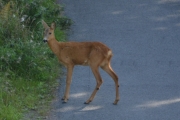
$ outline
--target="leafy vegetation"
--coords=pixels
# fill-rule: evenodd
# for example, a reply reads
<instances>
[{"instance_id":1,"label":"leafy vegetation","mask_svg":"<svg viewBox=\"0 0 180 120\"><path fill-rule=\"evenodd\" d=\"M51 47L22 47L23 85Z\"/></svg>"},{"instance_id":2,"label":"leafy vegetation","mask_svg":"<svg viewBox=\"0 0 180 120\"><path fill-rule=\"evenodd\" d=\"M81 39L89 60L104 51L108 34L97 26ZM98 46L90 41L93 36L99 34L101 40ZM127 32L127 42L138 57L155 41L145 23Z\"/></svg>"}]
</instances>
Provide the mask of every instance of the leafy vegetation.
<instances>
[{"instance_id":1,"label":"leafy vegetation","mask_svg":"<svg viewBox=\"0 0 180 120\"><path fill-rule=\"evenodd\" d=\"M45 104L49 104L49 101L53 98L51 93L53 89L57 84L56 80L60 72L57 59L47 46L47 44L42 43L42 39L43 28L40 20L44 19L47 23L56 22L57 24L56 34L57 39L64 42L66 38L65 31L72 23L70 19L62 16L63 7L55 3L55 0L27 0L0 0L0 120L18 120L22 118L23 112L27 112L29 110L33 110L38 111L39 114L45 114L46 110L41 111L43 105L45 108Z\"/></svg>"}]
</instances>

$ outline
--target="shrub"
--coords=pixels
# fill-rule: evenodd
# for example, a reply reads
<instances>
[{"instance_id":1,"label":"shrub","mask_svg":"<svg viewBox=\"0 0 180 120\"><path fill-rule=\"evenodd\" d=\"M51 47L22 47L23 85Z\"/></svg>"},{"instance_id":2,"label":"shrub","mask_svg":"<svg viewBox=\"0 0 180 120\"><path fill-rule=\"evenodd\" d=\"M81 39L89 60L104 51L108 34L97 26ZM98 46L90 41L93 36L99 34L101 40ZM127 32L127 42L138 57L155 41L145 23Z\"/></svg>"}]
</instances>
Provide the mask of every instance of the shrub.
<instances>
[{"instance_id":1,"label":"shrub","mask_svg":"<svg viewBox=\"0 0 180 120\"><path fill-rule=\"evenodd\" d=\"M50 50L48 46L42 42L42 38L43 28L41 24L41 20L43 19L49 23L53 22L57 22L56 36L58 40L63 41L65 40L65 35L64 31L72 24L71 20L61 15L63 8L55 3L55 0L0 0L0 107L0 119L12 120L19 120L22 116L23 111L29 109L37 110L38 105L47 106L49 102L48 101L52 96L51 92L54 87L58 85L56 79L59 73L58 61L55 56ZM46 109L41 108L42 111Z\"/></svg>"},{"instance_id":2,"label":"shrub","mask_svg":"<svg viewBox=\"0 0 180 120\"><path fill-rule=\"evenodd\" d=\"M43 28L42 30L41 20L44 19L50 22L56 21L58 27L57 32L58 39L62 41L66 38L63 33L63 29L70 25L71 21L67 18L63 17L60 15L62 11L62 7L55 3L50 0L45 1L43 0L29 0L31 1L23 0L19 1L13 0L10 1L4 0L3 4L6 4L2 8L0 12L0 51L0 71L6 71L9 77L16 77L18 76L27 78L25 79L38 80L44 80L48 79L55 73L51 67L56 67L57 61L47 47L47 46L42 43L42 36Z\"/></svg>"}]
</instances>

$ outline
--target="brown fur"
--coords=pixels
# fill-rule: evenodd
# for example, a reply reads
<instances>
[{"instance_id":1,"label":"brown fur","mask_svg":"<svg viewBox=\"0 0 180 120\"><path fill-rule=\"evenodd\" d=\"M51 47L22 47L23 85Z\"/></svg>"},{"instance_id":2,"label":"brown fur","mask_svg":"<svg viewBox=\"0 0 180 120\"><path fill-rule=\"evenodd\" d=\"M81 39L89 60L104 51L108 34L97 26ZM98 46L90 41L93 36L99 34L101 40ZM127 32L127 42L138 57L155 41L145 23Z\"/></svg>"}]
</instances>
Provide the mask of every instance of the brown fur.
<instances>
[{"instance_id":1,"label":"brown fur","mask_svg":"<svg viewBox=\"0 0 180 120\"><path fill-rule=\"evenodd\" d=\"M100 67L108 73L113 79L115 83L116 91L116 98L114 102L114 104L117 104L118 100L119 102L118 78L116 74L114 72L111 67L110 62L112 55L112 51L107 46L102 43L98 42L58 42L55 38L54 33L55 25L56 24L52 23L50 28L43 20L42 22L45 29L44 34L44 41L47 41L49 46L53 52L58 58L61 63L66 66L67 70L66 87L65 93L63 98L64 102L67 102L69 95L71 80L72 76L73 68L75 65L86 65L90 66L94 75L96 79L97 83L96 87L93 92L89 99L85 102L87 104L91 102L93 100L96 93L99 89L103 81L99 73L98 68Z\"/></svg>"}]
</instances>

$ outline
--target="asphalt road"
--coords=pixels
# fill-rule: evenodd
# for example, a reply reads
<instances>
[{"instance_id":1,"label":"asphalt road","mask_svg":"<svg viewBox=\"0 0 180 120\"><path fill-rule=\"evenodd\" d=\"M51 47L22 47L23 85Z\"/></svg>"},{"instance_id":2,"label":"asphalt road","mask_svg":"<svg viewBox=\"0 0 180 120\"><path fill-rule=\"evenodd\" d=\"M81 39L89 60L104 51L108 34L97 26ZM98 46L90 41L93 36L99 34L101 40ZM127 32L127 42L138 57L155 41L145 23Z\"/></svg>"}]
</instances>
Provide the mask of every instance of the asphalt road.
<instances>
[{"instance_id":1,"label":"asphalt road","mask_svg":"<svg viewBox=\"0 0 180 120\"><path fill-rule=\"evenodd\" d=\"M89 67L76 66L74 70L71 87L69 102L63 105L61 99L63 95L65 87L65 75L61 80L61 85L57 94L57 100L54 101L54 107L49 117L50 120L180 120L180 0L59 0L58 2L65 5L65 14L75 22L69 34L68 40L73 41L99 41L104 43L112 49L114 55L112 59L112 67L120 79L120 93L121 99L117 105L112 104L115 98L115 89L113 80L101 69L100 72L104 81L93 102L88 105L82 104L88 99L96 84L95 79Z\"/></svg>"}]
</instances>

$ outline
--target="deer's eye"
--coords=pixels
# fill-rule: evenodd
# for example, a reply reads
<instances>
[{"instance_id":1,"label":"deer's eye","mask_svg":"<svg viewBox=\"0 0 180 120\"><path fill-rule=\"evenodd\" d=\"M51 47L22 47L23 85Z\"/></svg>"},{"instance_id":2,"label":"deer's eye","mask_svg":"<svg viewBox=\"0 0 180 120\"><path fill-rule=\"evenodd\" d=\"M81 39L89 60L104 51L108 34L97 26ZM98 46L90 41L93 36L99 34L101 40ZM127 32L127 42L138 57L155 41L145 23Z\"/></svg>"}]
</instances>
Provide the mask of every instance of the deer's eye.
<instances>
[{"instance_id":1,"label":"deer's eye","mask_svg":"<svg viewBox=\"0 0 180 120\"><path fill-rule=\"evenodd\" d=\"M48 34L51 35L51 33Z\"/></svg>"}]
</instances>

